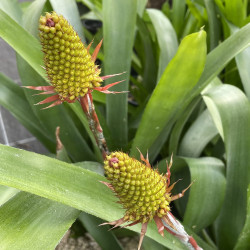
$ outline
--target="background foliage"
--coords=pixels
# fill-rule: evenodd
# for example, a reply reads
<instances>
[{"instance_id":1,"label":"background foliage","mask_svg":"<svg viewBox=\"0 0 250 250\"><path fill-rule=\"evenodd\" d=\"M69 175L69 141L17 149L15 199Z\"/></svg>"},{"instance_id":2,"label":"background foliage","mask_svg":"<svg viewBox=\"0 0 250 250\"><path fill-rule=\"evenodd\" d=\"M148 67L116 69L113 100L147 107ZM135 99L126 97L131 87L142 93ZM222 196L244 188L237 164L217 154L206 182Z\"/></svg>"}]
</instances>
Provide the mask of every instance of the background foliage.
<instances>
[{"instance_id":1,"label":"background foliage","mask_svg":"<svg viewBox=\"0 0 250 250\"><path fill-rule=\"evenodd\" d=\"M166 1L160 10L146 8L147 0L49 0L37 0L20 4L15 0L0 0L0 36L16 51L18 69L23 85L39 85L48 84L45 73L41 66L43 57L38 38L38 19L43 12L53 10L65 16L74 27L83 41L89 42L94 38L92 48L104 37L104 45L98 58L105 74L127 72L122 76L126 81L115 88L120 91L129 90L129 94L110 95L106 96L101 93L93 93L96 107L110 150L124 150L138 159L137 147L145 154L148 149L150 161L162 171L166 171L166 160L174 152L174 165L172 169L172 180L182 179L175 188L174 193L183 190L191 181L195 181L189 193L172 205L173 214L183 222L188 231L204 249L250 249L249 217L250 149L250 75L249 70L250 50L248 46L250 39L249 0L180 0ZM116 237L132 234L127 230L107 232L108 227L97 227L103 220L110 221L120 218L123 212L112 193L98 181L104 180L101 163L102 159L79 103L65 104L46 110L34 105L41 97L31 95L30 91L20 87L4 75L0 73L0 104L9 110L52 153L48 157L1 145L0 184L0 235L1 249L54 249L67 230L77 218L83 232L87 230L96 240L103 249L123 249ZM150 223L143 249L186 249L169 233L163 238L158 234L154 225ZM65 148L56 154L56 143L54 133L57 126L61 128L60 136ZM139 233L140 226L133 226L129 229Z\"/></svg>"}]
</instances>

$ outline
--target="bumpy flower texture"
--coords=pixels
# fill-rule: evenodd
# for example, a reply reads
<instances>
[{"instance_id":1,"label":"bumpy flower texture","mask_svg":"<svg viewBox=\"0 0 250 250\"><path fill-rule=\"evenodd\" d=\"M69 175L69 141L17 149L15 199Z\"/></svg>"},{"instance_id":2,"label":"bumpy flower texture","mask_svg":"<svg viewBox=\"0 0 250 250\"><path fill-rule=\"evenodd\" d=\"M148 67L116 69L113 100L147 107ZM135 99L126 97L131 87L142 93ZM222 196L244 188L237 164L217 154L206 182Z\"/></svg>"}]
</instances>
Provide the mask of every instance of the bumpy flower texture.
<instances>
[{"instance_id":1,"label":"bumpy flower texture","mask_svg":"<svg viewBox=\"0 0 250 250\"><path fill-rule=\"evenodd\" d=\"M138 223L142 223L141 234L138 249L140 248L147 229L147 225L153 218L157 226L158 232L164 237L164 229L184 241L192 247L191 249L200 249L193 238L187 235L180 223L173 216L170 211L170 202L183 196L186 190L190 187L192 183L184 190L179 194L172 196L171 191L176 183L170 184L170 168L172 164L172 158L169 165L167 163L167 173L164 175L159 174L158 170L152 169L147 156L146 160L140 152L143 163L133 158L122 152L114 152L107 156L104 162L104 167L107 178L110 182L102 182L115 193L123 207L126 211L124 217L115 221L103 224L113 225L113 228L120 226L124 223L128 223L125 227L134 225Z\"/></svg>"},{"instance_id":2,"label":"bumpy flower texture","mask_svg":"<svg viewBox=\"0 0 250 250\"><path fill-rule=\"evenodd\" d=\"M39 104L43 104L53 102L48 108L60 104L64 101L71 103L86 97L87 94L95 90L105 93L118 93L107 89L121 82L120 81L101 87L101 82L104 80L119 74L100 76L101 71L95 63L96 58L102 44L102 40L96 47L92 55L90 55L89 51L91 44L87 47L85 47L75 30L62 15L58 15L56 12L52 12L40 17L39 26L41 43L44 54L44 62L50 86L26 86L26 88L42 91L40 94L55 94L38 103Z\"/></svg>"}]
</instances>

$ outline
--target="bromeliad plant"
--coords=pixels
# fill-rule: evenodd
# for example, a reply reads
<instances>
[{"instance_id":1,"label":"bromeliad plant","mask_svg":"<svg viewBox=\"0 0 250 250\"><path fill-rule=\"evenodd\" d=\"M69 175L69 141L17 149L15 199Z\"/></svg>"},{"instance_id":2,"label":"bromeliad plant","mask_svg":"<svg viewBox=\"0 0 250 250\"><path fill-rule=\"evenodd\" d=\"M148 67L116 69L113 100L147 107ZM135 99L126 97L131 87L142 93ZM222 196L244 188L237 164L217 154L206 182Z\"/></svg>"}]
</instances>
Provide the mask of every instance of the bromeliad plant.
<instances>
[{"instance_id":1,"label":"bromeliad plant","mask_svg":"<svg viewBox=\"0 0 250 250\"><path fill-rule=\"evenodd\" d=\"M73 223L72 232L87 230L103 249L124 249L116 238L132 234L126 229L108 231L109 225L97 226L103 223L122 226L127 221L130 230L141 233L140 243L144 249L199 249L198 245L204 249L249 249L249 243L249 195L247 188L250 181L249 162L250 135L249 76L248 71L250 31L247 1L225 0L207 1L186 1L180 0L166 1L161 10L146 9L146 0L114 0L92 1L78 0L78 5L86 9L78 8L75 1L37 0L24 5L2 0L0 4L0 36L17 51L17 64L23 86L30 88L21 88L4 75L0 74L0 104L7 108L21 123L43 143L54 157L49 157L1 145L0 186L0 240L2 249L53 249ZM171 175L173 183L182 178L174 187L170 183L170 172L166 166L166 161L173 152L174 162ZM127 71L122 84L110 83L108 77ZM52 96L41 99L41 95L32 95L31 89L42 91ZM88 26L91 21L103 25L94 33ZM158 165L157 170L141 155L148 151L152 165ZM100 92L108 93L111 85L113 92L126 92L122 94L106 95ZM96 49L84 45L86 40L93 41ZM49 109L42 110L40 105L49 103L53 102ZM57 125L61 127L60 136L54 136ZM97 43L104 38L104 51ZM104 166L107 179L103 176L103 157L105 157ZM186 190L184 197L176 200L178 192L182 197ZM95 64L96 59L101 63L101 68ZM189 191L185 189L195 180ZM106 76L100 74L103 67ZM112 191L105 189L104 182ZM169 232L162 237L164 229ZM41 14L48 12L45 16L40 19ZM235 13L242 13L238 19ZM237 7L237 12L229 6ZM142 163L136 160L141 156ZM38 39L38 28L41 35Z\"/></svg>"},{"instance_id":2,"label":"bromeliad plant","mask_svg":"<svg viewBox=\"0 0 250 250\"><path fill-rule=\"evenodd\" d=\"M43 91L41 94L55 94L38 103L43 104L53 101L55 102L45 108L51 108L64 102L72 103L79 100L89 122L89 126L93 133L104 158L104 164L105 174L112 183L102 182L115 192L120 199L121 203L126 210L124 217L111 223L103 223L117 227L126 222L131 222L128 226L134 225L138 223L142 223L141 235L138 249L140 249L144 237L146 233L148 223L154 218L159 232L164 237L164 227L171 233L193 249L200 249L194 239L187 234L179 223L170 212L169 203L183 196L188 187L179 194L171 197L171 191L174 187L175 183L170 186L170 165L165 176L160 175L158 171L152 169L148 160L141 155L141 160L147 164L145 166L141 163L121 152L116 152L109 155L105 139L102 133L102 129L97 116L94 110L94 106L91 91L96 90L107 94L120 92L109 92L109 88L121 82L112 83L104 87L100 87L100 82L115 75L99 77L100 69L94 63L102 43L100 42L90 57L89 50L90 46L86 49L71 25L67 21L64 17L52 12L40 17L40 37L43 48L45 68L49 79L52 86L26 86L26 88ZM58 131L57 136L57 148L61 148L61 144Z\"/></svg>"}]
</instances>

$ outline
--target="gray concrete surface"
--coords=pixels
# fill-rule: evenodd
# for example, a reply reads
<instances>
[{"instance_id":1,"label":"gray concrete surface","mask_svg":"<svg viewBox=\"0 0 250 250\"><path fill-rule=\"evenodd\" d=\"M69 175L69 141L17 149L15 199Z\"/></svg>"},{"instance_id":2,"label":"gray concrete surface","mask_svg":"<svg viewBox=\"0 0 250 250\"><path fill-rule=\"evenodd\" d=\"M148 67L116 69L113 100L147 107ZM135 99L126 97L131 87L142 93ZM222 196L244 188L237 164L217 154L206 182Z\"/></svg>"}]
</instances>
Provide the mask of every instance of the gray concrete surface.
<instances>
[{"instance_id":1,"label":"gray concrete surface","mask_svg":"<svg viewBox=\"0 0 250 250\"><path fill-rule=\"evenodd\" d=\"M9 111L0 106L0 143L16 147L35 152L42 153L47 153L47 151L39 141L28 131L11 115ZM4 74L20 85L21 83L17 68L15 51L3 40L0 37L0 72ZM24 0L19 0L19 2L24 2Z\"/></svg>"}]
</instances>

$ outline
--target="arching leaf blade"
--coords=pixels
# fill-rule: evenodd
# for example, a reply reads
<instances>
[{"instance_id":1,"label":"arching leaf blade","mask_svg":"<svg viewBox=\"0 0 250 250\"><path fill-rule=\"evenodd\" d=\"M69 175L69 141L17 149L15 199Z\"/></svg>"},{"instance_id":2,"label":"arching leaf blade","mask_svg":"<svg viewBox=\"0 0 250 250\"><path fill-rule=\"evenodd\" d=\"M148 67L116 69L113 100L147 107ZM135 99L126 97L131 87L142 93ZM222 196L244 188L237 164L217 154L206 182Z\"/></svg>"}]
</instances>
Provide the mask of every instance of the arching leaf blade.
<instances>
[{"instance_id":1,"label":"arching leaf blade","mask_svg":"<svg viewBox=\"0 0 250 250\"><path fill-rule=\"evenodd\" d=\"M233 86L225 84L220 86L209 89L204 95L204 99L216 125L225 143L226 155L226 172L227 182L225 199L223 205L218 221L217 234L219 246L225 249L233 248L244 225L246 217L247 191L247 186L250 180L250 156L249 152L250 144L250 136L249 132L250 122L250 105L248 100L244 94L240 90Z\"/></svg>"},{"instance_id":2,"label":"arching leaf blade","mask_svg":"<svg viewBox=\"0 0 250 250\"><path fill-rule=\"evenodd\" d=\"M204 31L202 31L189 35L183 39L175 56L168 65L146 106L142 119L131 148L131 155L136 155L138 146L144 155L150 147L161 133L164 128L179 109L189 93L198 81L202 73L205 64L206 56L206 35Z\"/></svg>"},{"instance_id":3,"label":"arching leaf blade","mask_svg":"<svg viewBox=\"0 0 250 250\"><path fill-rule=\"evenodd\" d=\"M11 249L15 250L24 249L30 250L37 249L54 249L70 226L71 226L80 213L77 209L28 193L24 192L20 192L0 207L0 219L1 229L0 233L1 249Z\"/></svg>"},{"instance_id":4,"label":"arching leaf blade","mask_svg":"<svg viewBox=\"0 0 250 250\"><path fill-rule=\"evenodd\" d=\"M117 200L111 191L99 182L107 180L100 175L73 165L34 153L21 150L2 145L0 145L0 154L3 164L0 165L0 184L18 188L24 191L32 193L64 204L86 212L103 219L107 221L111 221L122 217L124 212L122 208L116 202ZM164 239L157 231L153 222L148 226L147 235L166 247L174 249L186 249L174 236L166 233ZM141 226L138 225L128 228L134 231L140 232ZM199 239L200 244L210 249L206 243Z\"/></svg>"},{"instance_id":5,"label":"arching leaf blade","mask_svg":"<svg viewBox=\"0 0 250 250\"><path fill-rule=\"evenodd\" d=\"M218 215L220 211L224 198L226 182L224 165L222 161L216 158L208 157L201 158L184 158L188 165L191 175L191 180L194 182L190 189L189 197L187 206L184 217L184 224L192 228L194 232L198 232L202 229L212 224Z\"/></svg>"}]
</instances>

